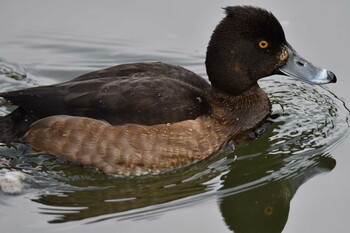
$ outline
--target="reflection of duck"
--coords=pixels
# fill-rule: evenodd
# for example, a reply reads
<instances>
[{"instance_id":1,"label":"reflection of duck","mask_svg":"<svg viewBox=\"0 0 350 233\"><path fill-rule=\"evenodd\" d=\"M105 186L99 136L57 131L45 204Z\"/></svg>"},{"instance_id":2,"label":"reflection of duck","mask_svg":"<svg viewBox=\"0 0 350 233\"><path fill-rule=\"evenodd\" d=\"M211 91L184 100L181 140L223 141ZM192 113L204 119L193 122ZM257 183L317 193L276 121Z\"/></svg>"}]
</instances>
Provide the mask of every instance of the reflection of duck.
<instances>
[{"instance_id":1,"label":"reflection of duck","mask_svg":"<svg viewBox=\"0 0 350 233\"><path fill-rule=\"evenodd\" d=\"M315 175L323 172L327 172L333 169L335 165L335 159L325 156L315 157L314 166L305 171L283 179L277 179L273 181L258 185L252 189L246 190L224 197L220 202L220 209L226 223L233 232L242 233L254 233L258 232L263 233L281 233L287 221L289 213L290 202L300 185ZM237 186L242 182L236 174L237 170L234 170L224 179L231 184L224 185L224 189L232 186L235 181ZM246 160L248 167L245 171L249 168L256 169L256 162L249 164L249 160ZM265 173L265 170L261 170L261 175ZM249 176L251 179L255 176Z\"/></svg>"},{"instance_id":2,"label":"reflection of duck","mask_svg":"<svg viewBox=\"0 0 350 233\"><path fill-rule=\"evenodd\" d=\"M160 172L201 160L218 150L229 140L255 128L269 116L271 106L267 96L257 84L259 79L279 72L311 83L322 84L337 81L333 73L315 67L300 57L286 41L282 27L272 14L259 8L251 7L226 7L227 15L216 28L209 43L206 60L206 68L211 85L195 74L183 68L161 63L141 63L121 65L90 73L64 83L0 94L4 98L10 103L20 107L0 121L1 133L0 142L23 141L35 149L66 158L71 161L94 166L107 173L115 173L125 175L135 175Z\"/></svg>"},{"instance_id":3,"label":"reflection of duck","mask_svg":"<svg viewBox=\"0 0 350 233\"><path fill-rule=\"evenodd\" d=\"M239 159L232 165L228 174L222 177L224 194L219 203L220 209L225 222L232 231L236 233L281 233L288 219L290 203L294 195L300 186L315 175L331 171L336 166L336 161L326 153L315 153L315 149L310 153L306 152L301 155L293 155L291 152L288 156L283 154L277 155L268 154L271 149L271 145L265 141L272 137L270 137L265 134L262 139L263 143L259 140L253 141L242 147L235 153L238 157L256 153L256 147L261 147L262 154L253 158L243 159ZM290 139L291 141L305 137L306 135L297 136L295 135ZM299 145L286 146L291 150ZM278 126L275 122L273 128ZM290 161L294 161L291 165Z\"/></svg>"}]
</instances>

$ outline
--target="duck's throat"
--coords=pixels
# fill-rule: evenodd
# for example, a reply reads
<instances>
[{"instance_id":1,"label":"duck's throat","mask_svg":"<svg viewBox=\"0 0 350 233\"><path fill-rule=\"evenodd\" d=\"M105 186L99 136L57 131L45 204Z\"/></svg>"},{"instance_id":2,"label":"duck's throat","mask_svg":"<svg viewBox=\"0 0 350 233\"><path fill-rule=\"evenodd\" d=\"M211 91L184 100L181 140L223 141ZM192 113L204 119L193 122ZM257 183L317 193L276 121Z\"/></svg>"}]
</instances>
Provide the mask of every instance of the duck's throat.
<instances>
[{"instance_id":1,"label":"duck's throat","mask_svg":"<svg viewBox=\"0 0 350 233\"><path fill-rule=\"evenodd\" d=\"M232 96L225 93L216 91L216 90L211 93L213 101L211 105L213 117L225 128L226 128L231 135L234 136L241 133L253 130L266 120L266 118L270 115L271 111L271 104L266 93L256 84L251 88L246 91L240 95L236 96Z\"/></svg>"}]
</instances>

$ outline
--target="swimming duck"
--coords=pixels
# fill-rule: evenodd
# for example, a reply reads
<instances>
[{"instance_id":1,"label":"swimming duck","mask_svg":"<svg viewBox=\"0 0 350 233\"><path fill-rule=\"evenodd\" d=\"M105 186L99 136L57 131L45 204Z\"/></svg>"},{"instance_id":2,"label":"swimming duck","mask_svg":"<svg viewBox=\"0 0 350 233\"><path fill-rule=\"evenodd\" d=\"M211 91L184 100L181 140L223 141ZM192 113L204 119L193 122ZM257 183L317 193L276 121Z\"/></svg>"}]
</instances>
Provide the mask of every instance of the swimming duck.
<instances>
[{"instance_id":1,"label":"swimming duck","mask_svg":"<svg viewBox=\"0 0 350 233\"><path fill-rule=\"evenodd\" d=\"M214 30L208 45L205 64L210 83L196 74L182 67L157 62L153 63L139 63L118 65L86 74L67 82L15 91L0 93L7 103L18 106L12 113L0 119L0 142L24 142L35 150L64 158L72 162L95 167L104 172L127 176L131 175L156 174L187 165L202 160L219 151L229 142L254 130L265 121L272 109L267 94L259 87L257 80L275 74L282 74L297 78L312 84L323 84L336 82L336 77L332 72L314 66L306 60L300 57L286 40L282 27L273 14L263 9L250 6L233 6L225 8L226 15Z\"/></svg>"}]
</instances>

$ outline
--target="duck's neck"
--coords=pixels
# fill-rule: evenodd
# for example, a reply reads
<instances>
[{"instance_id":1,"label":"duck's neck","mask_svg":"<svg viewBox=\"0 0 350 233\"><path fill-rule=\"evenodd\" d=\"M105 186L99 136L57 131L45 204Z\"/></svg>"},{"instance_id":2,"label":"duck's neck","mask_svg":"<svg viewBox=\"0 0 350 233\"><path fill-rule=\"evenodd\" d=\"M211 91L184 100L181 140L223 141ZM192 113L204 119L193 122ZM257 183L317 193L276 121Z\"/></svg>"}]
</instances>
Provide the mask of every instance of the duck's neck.
<instances>
[{"instance_id":1,"label":"duck's neck","mask_svg":"<svg viewBox=\"0 0 350 233\"><path fill-rule=\"evenodd\" d=\"M211 97L211 103L212 115L214 119L215 119L231 133L229 134L234 134L237 132L244 132L255 129L261 123L268 117L271 112L271 104L266 93L256 84L252 87L241 94L236 96L230 95L217 89L213 88L210 93Z\"/></svg>"}]
</instances>

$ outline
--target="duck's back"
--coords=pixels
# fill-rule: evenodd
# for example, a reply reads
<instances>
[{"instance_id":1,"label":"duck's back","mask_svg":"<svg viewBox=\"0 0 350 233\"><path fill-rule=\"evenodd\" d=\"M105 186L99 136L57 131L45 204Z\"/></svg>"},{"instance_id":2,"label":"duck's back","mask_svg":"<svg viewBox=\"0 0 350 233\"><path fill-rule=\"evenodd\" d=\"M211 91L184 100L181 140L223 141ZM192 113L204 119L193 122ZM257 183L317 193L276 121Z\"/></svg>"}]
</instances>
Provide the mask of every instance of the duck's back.
<instances>
[{"instance_id":1,"label":"duck's back","mask_svg":"<svg viewBox=\"0 0 350 233\"><path fill-rule=\"evenodd\" d=\"M211 86L208 82L194 73L184 68L157 62L158 63L137 63L120 65L86 74L67 82L53 85L31 88L24 90L2 93L0 95L11 103L18 106L16 119L21 118L21 115L30 115L30 121L53 115L64 115L84 116L104 120L114 125L129 123L148 125L177 122L183 120L194 119L200 115L209 114L209 108L204 95ZM5 140L0 137L1 142ZM16 124L21 121L16 120Z\"/></svg>"}]
</instances>

